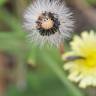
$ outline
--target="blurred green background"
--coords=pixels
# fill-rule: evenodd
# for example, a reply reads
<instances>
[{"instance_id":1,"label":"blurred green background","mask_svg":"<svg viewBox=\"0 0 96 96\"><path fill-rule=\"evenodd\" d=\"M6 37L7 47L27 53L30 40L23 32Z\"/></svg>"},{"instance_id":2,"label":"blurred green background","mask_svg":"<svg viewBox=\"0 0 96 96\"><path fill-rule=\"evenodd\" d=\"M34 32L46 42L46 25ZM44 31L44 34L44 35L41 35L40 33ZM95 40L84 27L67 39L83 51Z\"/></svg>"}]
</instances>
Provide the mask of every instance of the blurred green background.
<instances>
[{"instance_id":1,"label":"blurred green background","mask_svg":"<svg viewBox=\"0 0 96 96\"><path fill-rule=\"evenodd\" d=\"M4 90L4 92L2 92L4 96L96 96L96 93L94 88L89 88L85 90L81 89L78 88L77 85L74 84L67 80L67 73L64 72L63 67L63 63L64 63L61 59L61 57L58 49L54 48L48 48L38 49L35 45L29 44L26 40L26 32L22 29L23 13L25 8L30 4L31 0L0 0L0 51L4 50L2 51L8 52L17 58L16 66L13 69L11 73L9 73L13 75L13 79L11 80L10 81ZM71 3L76 1L74 0L66 0L67 5L71 8L74 13L74 17L75 17L77 21L76 23L76 27L74 31L74 33L78 34L83 31L86 30L94 29L95 28L91 24L87 22L86 16L83 15L82 12L77 10ZM96 5L96 0L86 0L86 4L87 3L95 9ZM63 50L68 50L68 45L66 42L71 41L69 40L65 42L64 46L65 49ZM14 69L14 73L13 71Z\"/></svg>"}]
</instances>

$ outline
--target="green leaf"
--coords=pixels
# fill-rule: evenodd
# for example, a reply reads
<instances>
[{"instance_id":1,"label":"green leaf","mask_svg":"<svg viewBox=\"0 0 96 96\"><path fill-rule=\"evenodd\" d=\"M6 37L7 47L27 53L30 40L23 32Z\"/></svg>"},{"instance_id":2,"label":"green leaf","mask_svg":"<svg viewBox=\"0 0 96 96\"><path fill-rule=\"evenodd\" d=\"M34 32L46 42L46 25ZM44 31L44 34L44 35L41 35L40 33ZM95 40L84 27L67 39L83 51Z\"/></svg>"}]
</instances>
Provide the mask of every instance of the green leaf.
<instances>
[{"instance_id":1,"label":"green leaf","mask_svg":"<svg viewBox=\"0 0 96 96\"><path fill-rule=\"evenodd\" d=\"M41 56L42 59L45 63L46 64L54 71L54 74L55 72L58 77L62 82L62 85L63 83L65 87L66 85L66 88L69 92L70 96L84 96L84 94L83 94L71 83L67 80L66 75L63 71L58 64L58 62L52 57L52 53L51 55L48 51L48 53L43 51L44 52L40 52L42 53L42 58ZM71 93L71 94L70 95L70 93Z\"/></svg>"},{"instance_id":2,"label":"green leaf","mask_svg":"<svg viewBox=\"0 0 96 96\"><path fill-rule=\"evenodd\" d=\"M0 6L2 6L6 1L7 0L0 0Z\"/></svg>"},{"instance_id":3,"label":"green leaf","mask_svg":"<svg viewBox=\"0 0 96 96\"><path fill-rule=\"evenodd\" d=\"M4 21L12 30L13 31L16 33L14 34L20 37L20 38L25 36L26 33L24 31L22 27L22 24L17 20L18 19L8 13L6 10L2 9L2 11L0 8L0 20Z\"/></svg>"},{"instance_id":4,"label":"green leaf","mask_svg":"<svg viewBox=\"0 0 96 96\"><path fill-rule=\"evenodd\" d=\"M96 0L85 0L91 5L96 5Z\"/></svg>"}]
</instances>

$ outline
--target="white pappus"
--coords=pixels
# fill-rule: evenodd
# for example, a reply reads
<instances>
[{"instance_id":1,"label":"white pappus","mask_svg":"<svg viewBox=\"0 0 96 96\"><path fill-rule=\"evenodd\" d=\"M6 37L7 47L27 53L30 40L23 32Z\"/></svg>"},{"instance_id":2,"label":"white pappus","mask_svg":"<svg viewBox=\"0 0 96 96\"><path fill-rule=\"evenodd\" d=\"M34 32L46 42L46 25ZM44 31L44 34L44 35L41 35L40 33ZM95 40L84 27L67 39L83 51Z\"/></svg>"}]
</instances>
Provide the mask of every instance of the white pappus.
<instances>
[{"instance_id":1,"label":"white pappus","mask_svg":"<svg viewBox=\"0 0 96 96\"><path fill-rule=\"evenodd\" d=\"M64 39L66 39L70 37L71 33L73 30L74 25L74 21L72 16L72 12L70 12L69 8L67 8L65 4L60 2L59 0L36 0L25 10L24 15L24 20L23 24L24 28L28 31L28 36L27 36L30 42L33 42L42 47L43 46L46 44L53 45L51 46L55 45L57 48L60 44L60 43L64 41Z\"/></svg>"}]
</instances>

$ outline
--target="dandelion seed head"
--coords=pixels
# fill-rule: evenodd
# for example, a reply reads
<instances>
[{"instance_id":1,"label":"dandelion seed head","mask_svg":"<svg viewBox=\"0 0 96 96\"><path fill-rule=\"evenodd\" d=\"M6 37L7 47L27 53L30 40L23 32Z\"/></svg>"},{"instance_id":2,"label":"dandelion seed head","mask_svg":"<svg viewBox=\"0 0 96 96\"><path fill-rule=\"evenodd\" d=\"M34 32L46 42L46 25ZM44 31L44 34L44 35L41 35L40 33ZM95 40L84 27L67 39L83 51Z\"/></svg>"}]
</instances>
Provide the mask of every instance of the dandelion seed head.
<instances>
[{"instance_id":1,"label":"dandelion seed head","mask_svg":"<svg viewBox=\"0 0 96 96\"><path fill-rule=\"evenodd\" d=\"M25 11L24 16L24 24L23 24L25 29L28 31L28 40L29 38L31 42L35 42L38 45L42 46L46 44L52 45L52 46L54 45L58 47L60 44L60 43L64 41L64 39L66 39L70 37L72 30L73 32L74 23L72 15L72 12L70 12L69 8L66 7L65 3L60 3L60 1L58 0L35 0L37 1L33 1L35 2L29 6Z\"/></svg>"}]
</instances>

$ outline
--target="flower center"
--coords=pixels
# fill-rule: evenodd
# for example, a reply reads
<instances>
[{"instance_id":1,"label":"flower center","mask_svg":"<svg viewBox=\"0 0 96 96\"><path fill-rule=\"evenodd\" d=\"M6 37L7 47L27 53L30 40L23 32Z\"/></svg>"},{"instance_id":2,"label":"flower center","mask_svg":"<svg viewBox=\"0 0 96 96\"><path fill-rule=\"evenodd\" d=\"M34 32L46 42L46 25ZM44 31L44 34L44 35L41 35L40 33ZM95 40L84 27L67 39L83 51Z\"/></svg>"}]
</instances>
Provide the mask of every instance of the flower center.
<instances>
[{"instance_id":1,"label":"flower center","mask_svg":"<svg viewBox=\"0 0 96 96\"><path fill-rule=\"evenodd\" d=\"M60 21L59 23L58 18L55 17L53 13L49 12L45 12L41 14L38 19L36 23L37 24L37 28L39 31L39 33L43 36L49 36L56 33L58 30L59 32Z\"/></svg>"},{"instance_id":2,"label":"flower center","mask_svg":"<svg viewBox=\"0 0 96 96\"><path fill-rule=\"evenodd\" d=\"M95 57L96 54L93 53L93 54L87 56L86 59L77 60L76 62L80 64L81 66L81 64L87 68L90 68L88 69L93 68L95 67L96 69L96 55Z\"/></svg>"},{"instance_id":3,"label":"flower center","mask_svg":"<svg viewBox=\"0 0 96 96\"><path fill-rule=\"evenodd\" d=\"M41 24L41 27L46 30L51 29L54 25L53 19L52 21L51 18L46 19L48 18L45 19L43 20Z\"/></svg>"},{"instance_id":4,"label":"flower center","mask_svg":"<svg viewBox=\"0 0 96 96\"><path fill-rule=\"evenodd\" d=\"M95 67L96 65L96 56L95 55L93 56L89 56L86 60L86 65L89 67ZM94 54L94 53L93 52L93 54Z\"/></svg>"}]
</instances>

